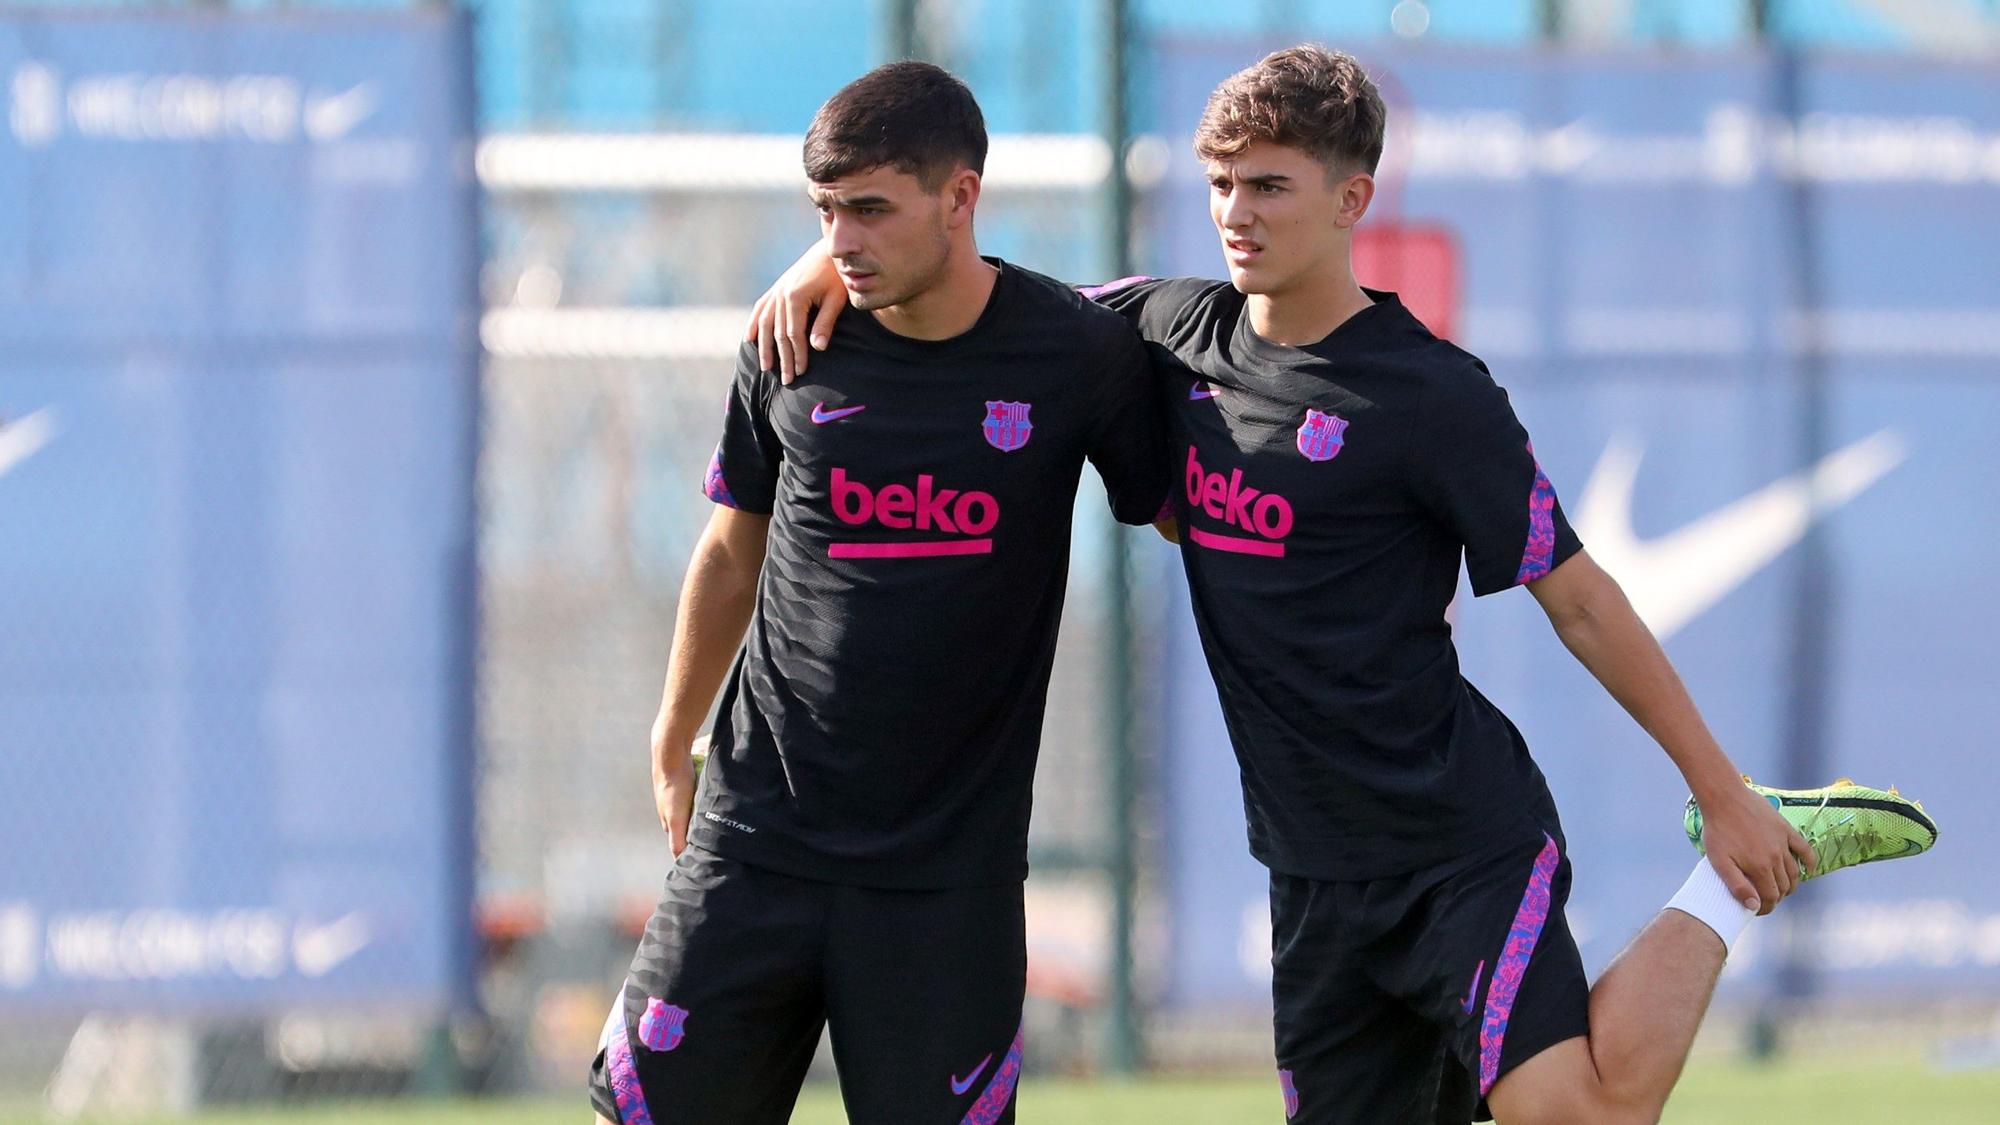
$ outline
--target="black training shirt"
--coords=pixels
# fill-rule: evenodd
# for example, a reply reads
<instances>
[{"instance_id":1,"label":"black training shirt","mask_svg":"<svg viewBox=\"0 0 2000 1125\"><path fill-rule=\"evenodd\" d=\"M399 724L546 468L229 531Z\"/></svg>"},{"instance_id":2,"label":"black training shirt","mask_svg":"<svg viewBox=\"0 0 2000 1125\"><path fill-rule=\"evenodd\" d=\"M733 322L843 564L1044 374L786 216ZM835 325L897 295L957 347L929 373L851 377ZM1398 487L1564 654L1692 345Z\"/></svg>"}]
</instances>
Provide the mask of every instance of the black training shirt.
<instances>
[{"instance_id":1,"label":"black training shirt","mask_svg":"<svg viewBox=\"0 0 2000 1125\"><path fill-rule=\"evenodd\" d=\"M1328 880L1364 880L1408 872L1517 840L1536 840L1555 815L1545 783L1514 726L1461 676L1446 617L1463 559L1476 595L1502 590L1545 575L1580 549L1505 394L1478 359L1431 335L1390 293L1368 292L1374 303L1307 348L1272 344L1252 330L1244 296L1226 282L1133 280L1085 292L1128 316L1148 344L1172 424L1176 511L1196 621L1241 768L1252 853L1281 873Z\"/></svg>"},{"instance_id":2,"label":"black training shirt","mask_svg":"<svg viewBox=\"0 0 2000 1125\"><path fill-rule=\"evenodd\" d=\"M840 318L831 345L791 387L758 370L754 345L743 348L705 490L713 501L773 516L753 621L722 700L690 838L705 849L802 877L897 889L999 884L1024 878L1032 780L1067 572L1074 495L1084 460L1094 463L1122 522L1150 523L1169 487L1164 423L1143 347L1124 320L1048 278L1002 263L989 303L971 330L949 340L925 341L893 334L864 312Z\"/></svg>"}]
</instances>

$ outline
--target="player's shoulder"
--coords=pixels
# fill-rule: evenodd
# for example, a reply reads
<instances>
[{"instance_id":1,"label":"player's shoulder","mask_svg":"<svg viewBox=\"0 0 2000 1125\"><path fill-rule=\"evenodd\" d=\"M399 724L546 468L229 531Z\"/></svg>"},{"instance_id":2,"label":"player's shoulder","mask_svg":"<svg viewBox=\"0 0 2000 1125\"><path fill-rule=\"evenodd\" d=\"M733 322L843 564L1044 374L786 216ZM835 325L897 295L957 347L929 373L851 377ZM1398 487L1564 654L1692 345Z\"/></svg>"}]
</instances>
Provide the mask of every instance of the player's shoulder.
<instances>
[{"instance_id":1,"label":"player's shoulder","mask_svg":"<svg viewBox=\"0 0 2000 1125\"><path fill-rule=\"evenodd\" d=\"M1242 295L1227 281L1194 277L1156 277L1134 276L1100 285L1084 287L1080 293L1098 303L1115 310L1150 333L1165 333L1173 327L1208 320L1233 319L1242 303Z\"/></svg>"},{"instance_id":2,"label":"player's shoulder","mask_svg":"<svg viewBox=\"0 0 2000 1125\"><path fill-rule=\"evenodd\" d=\"M1056 316L1088 324L1117 323L1120 319L1115 314L1090 300L1075 288L1047 275L1010 263L1003 263L1003 269L1009 273L1024 312L1040 317Z\"/></svg>"},{"instance_id":3,"label":"player's shoulder","mask_svg":"<svg viewBox=\"0 0 2000 1125\"><path fill-rule=\"evenodd\" d=\"M1433 391L1445 393L1473 393L1492 389L1498 385L1483 360L1454 343L1431 336L1426 331L1426 340L1411 345L1412 358Z\"/></svg>"},{"instance_id":4,"label":"player's shoulder","mask_svg":"<svg viewBox=\"0 0 2000 1125\"><path fill-rule=\"evenodd\" d=\"M1497 425L1513 418L1513 408L1508 394L1479 357L1450 341L1439 339L1424 330L1421 341L1412 335L1406 343L1407 370L1417 394L1415 408L1427 424L1454 427Z\"/></svg>"},{"instance_id":5,"label":"player's shoulder","mask_svg":"<svg viewBox=\"0 0 2000 1125\"><path fill-rule=\"evenodd\" d=\"M1235 293L1234 287L1226 281L1188 276L1162 277L1135 275L1106 283L1081 287L1080 293L1096 301L1137 299L1162 308L1178 309L1211 300L1224 292Z\"/></svg>"},{"instance_id":6,"label":"player's shoulder","mask_svg":"<svg viewBox=\"0 0 2000 1125\"><path fill-rule=\"evenodd\" d=\"M1004 268L1012 272L1023 320L1040 328L1059 329L1089 348L1136 346L1137 339L1129 322L1117 312L1087 298L1074 287L1040 273L1007 263Z\"/></svg>"},{"instance_id":7,"label":"player's shoulder","mask_svg":"<svg viewBox=\"0 0 2000 1125\"><path fill-rule=\"evenodd\" d=\"M735 359L735 378L740 382L745 382L762 390L767 381L776 380L776 372L765 371L762 367L758 346L754 341L739 341Z\"/></svg>"},{"instance_id":8,"label":"player's shoulder","mask_svg":"<svg viewBox=\"0 0 2000 1125\"><path fill-rule=\"evenodd\" d=\"M1497 385L1483 360L1453 342L1436 336L1392 294L1374 294L1381 306L1372 312L1377 318L1371 337L1371 358L1407 377L1426 397L1474 395L1494 390Z\"/></svg>"},{"instance_id":9,"label":"player's shoulder","mask_svg":"<svg viewBox=\"0 0 2000 1125\"><path fill-rule=\"evenodd\" d=\"M1153 300L1162 307L1176 310L1241 305L1245 296L1226 280L1196 277L1172 277L1159 279L1152 293Z\"/></svg>"}]
</instances>

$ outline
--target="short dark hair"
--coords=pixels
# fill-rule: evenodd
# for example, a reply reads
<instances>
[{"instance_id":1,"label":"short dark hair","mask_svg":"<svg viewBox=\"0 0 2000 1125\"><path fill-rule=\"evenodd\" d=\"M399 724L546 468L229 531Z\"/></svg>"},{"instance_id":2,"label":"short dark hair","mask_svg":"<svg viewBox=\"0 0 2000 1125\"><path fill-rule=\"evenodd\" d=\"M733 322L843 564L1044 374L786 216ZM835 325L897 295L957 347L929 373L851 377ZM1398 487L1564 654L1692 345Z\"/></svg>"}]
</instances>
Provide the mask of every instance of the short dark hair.
<instances>
[{"instance_id":1,"label":"short dark hair","mask_svg":"<svg viewBox=\"0 0 2000 1125\"><path fill-rule=\"evenodd\" d=\"M1383 152L1387 109L1376 87L1353 56L1315 44L1306 44L1271 53L1258 63L1228 78L1212 92L1195 135L1194 148L1203 160L1230 160L1259 140L1300 148L1333 172L1375 172Z\"/></svg>"},{"instance_id":2,"label":"short dark hair","mask_svg":"<svg viewBox=\"0 0 2000 1125\"><path fill-rule=\"evenodd\" d=\"M936 190L950 174L962 166L982 174L988 141L982 114L970 90L961 81L940 67L925 62L903 61L881 65L842 88L817 111L804 141L804 169L809 179L820 184L885 165L916 177L926 190Z\"/></svg>"}]
</instances>

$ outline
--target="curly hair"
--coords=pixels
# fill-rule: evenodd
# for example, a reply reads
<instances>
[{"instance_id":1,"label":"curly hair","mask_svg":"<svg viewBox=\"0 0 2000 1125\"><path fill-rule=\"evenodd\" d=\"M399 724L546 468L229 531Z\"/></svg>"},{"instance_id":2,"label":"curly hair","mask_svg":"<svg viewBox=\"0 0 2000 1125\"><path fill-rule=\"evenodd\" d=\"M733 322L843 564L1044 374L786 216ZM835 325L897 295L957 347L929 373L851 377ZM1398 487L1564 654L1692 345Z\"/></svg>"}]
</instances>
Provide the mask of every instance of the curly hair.
<instances>
[{"instance_id":1,"label":"curly hair","mask_svg":"<svg viewBox=\"0 0 2000 1125\"><path fill-rule=\"evenodd\" d=\"M1378 90L1353 56L1314 43L1279 50L1225 80L1210 95L1194 138L1195 152L1205 161L1233 159L1258 140L1300 148L1335 173L1363 171L1373 174L1383 153L1386 108Z\"/></svg>"}]
</instances>

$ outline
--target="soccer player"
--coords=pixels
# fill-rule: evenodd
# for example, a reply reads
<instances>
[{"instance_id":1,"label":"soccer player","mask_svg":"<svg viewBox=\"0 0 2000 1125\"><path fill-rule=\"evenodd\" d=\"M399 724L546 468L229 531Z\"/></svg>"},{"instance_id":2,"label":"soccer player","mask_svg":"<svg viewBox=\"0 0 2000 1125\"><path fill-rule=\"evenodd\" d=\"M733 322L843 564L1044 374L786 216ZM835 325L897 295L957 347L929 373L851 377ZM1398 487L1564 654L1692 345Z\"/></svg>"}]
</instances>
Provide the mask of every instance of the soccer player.
<instances>
[{"instance_id":1,"label":"soccer player","mask_svg":"<svg viewBox=\"0 0 2000 1125\"><path fill-rule=\"evenodd\" d=\"M1351 56L1306 45L1274 53L1216 88L1196 132L1230 281L1128 279L1087 292L1129 317L1150 344L1175 433L1177 526L1195 617L1241 768L1252 853L1270 868L1277 1054L1287 1119L1347 1123L1468 1120L1479 1101L1502 1124L1655 1121L1680 1071L1731 942L1806 878L1852 864L1926 851L1936 829L1913 801L1844 782L1805 793L1748 786L1711 735L1655 639L1573 534L1506 396L1478 359L1432 336L1391 294L1361 289L1350 270L1350 233L1369 207L1386 118L1382 99ZM1684 827L1704 857L1669 902L1591 988L1563 914L1571 870L1553 797L1514 725L1461 676L1445 616L1463 560L1478 596L1525 584L1566 646L1662 747L1693 789ZM816 337L839 311L812 251L760 302L757 323L791 370L806 370L805 309L817 303Z\"/></svg>"},{"instance_id":2,"label":"soccer player","mask_svg":"<svg viewBox=\"0 0 2000 1125\"><path fill-rule=\"evenodd\" d=\"M830 1029L844 1100L855 1123L1012 1122L1025 974L1023 899L1031 785L1065 584L1074 498L1083 461L1093 462L1121 521L1150 524L1170 488L1164 422L1142 346L1123 318L1051 280L978 253L972 229L987 142L980 110L967 88L940 68L908 61L878 68L842 89L817 112L804 145L805 174L848 301L867 314L844 319L810 377L784 387L743 348L704 489L717 506L686 573L652 748L656 807L677 857L607 1024L592 1076L593 1103L603 1122L785 1123L823 1027ZM698 802L689 747L726 677Z\"/></svg>"}]
</instances>

